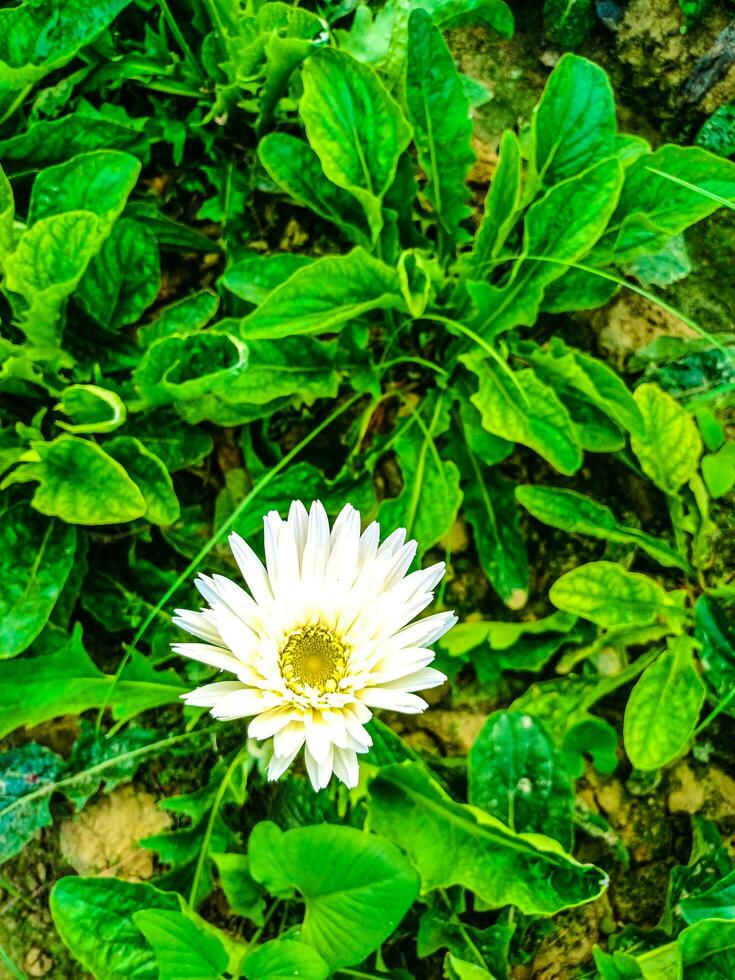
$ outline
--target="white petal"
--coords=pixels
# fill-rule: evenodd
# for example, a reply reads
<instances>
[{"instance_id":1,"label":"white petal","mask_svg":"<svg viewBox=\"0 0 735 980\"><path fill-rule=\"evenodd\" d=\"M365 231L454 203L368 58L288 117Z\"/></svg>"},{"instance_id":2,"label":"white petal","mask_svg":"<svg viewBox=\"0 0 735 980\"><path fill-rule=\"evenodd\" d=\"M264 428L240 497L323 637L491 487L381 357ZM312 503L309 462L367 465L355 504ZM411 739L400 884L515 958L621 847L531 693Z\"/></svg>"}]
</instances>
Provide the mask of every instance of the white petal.
<instances>
[{"instance_id":1,"label":"white petal","mask_svg":"<svg viewBox=\"0 0 735 980\"><path fill-rule=\"evenodd\" d=\"M397 690L409 692L433 688L444 684L447 679L443 673L431 667L426 667L389 682L381 681L383 688L393 690Z\"/></svg>"},{"instance_id":2,"label":"white petal","mask_svg":"<svg viewBox=\"0 0 735 980\"><path fill-rule=\"evenodd\" d=\"M302 502L299 500L292 502L289 510L288 523L291 529L298 555L300 560L306 542L308 527L308 514Z\"/></svg>"},{"instance_id":3,"label":"white petal","mask_svg":"<svg viewBox=\"0 0 735 980\"><path fill-rule=\"evenodd\" d=\"M271 737L292 721L299 717L299 713L289 705L283 705L266 711L252 719L248 728L248 735L259 740L263 740Z\"/></svg>"},{"instance_id":4,"label":"white petal","mask_svg":"<svg viewBox=\"0 0 735 980\"><path fill-rule=\"evenodd\" d=\"M313 787L317 791L327 786L331 777L333 766L333 749L331 745L330 746L328 755L323 762L317 762L310 753L308 746L305 750L305 761L308 774Z\"/></svg>"},{"instance_id":5,"label":"white petal","mask_svg":"<svg viewBox=\"0 0 735 980\"><path fill-rule=\"evenodd\" d=\"M426 701L414 694L377 687L375 688L366 688L357 695L366 705L392 711L411 714L422 713L428 706Z\"/></svg>"},{"instance_id":6,"label":"white petal","mask_svg":"<svg viewBox=\"0 0 735 980\"><path fill-rule=\"evenodd\" d=\"M356 753L348 749L341 749L337 748L334 752L334 758L333 762L335 775L349 788L356 788L359 778L359 767Z\"/></svg>"},{"instance_id":7,"label":"white petal","mask_svg":"<svg viewBox=\"0 0 735 980\"><path fill-rule=\"evenodd\" d=\"M242 667L242 663L228 652L219 647L198 643L174 643L171 647L175 653L217 668L235 673Z\"/></svg>"},{"instance_id":8,"label":"white petal","mask_svg":"<svg viewBox=\"0 0 735 980\"><path fill-rule=\"evenodd\" d=\"M318 587L322 581L329 553L330 532L328 519L323 506L320 501L314 501L311 506L308 519L307 540L302 554L301 567L301 581Z\"/></svg>"},{"instance_id":9,"label":"white petal","mask_svg":"<svg viewBox=\"0 0 735 980\"><path fill-rule=\"evenodd\" d=\"M210 610L199 612L182 609L176 609L172 622L189 633L215 645L222 644L222 639L212 618Z\"/></svg>"},{"instance_id":10,"label":"white petal","mask_svg":"<svg viewBox=\"0 0 735 980\"><path fill-rule=\"evenodd\" d=\"M276 781L286 771L293 762L297 755L300 747L292 753L288 755L279 756L274 754L269 763L267 771L267 777L269 781Z\"/></svg>"},{"instance_id":11,"label":"white petal","mask_svg":"<svg viewBox=\"0 0 735 980\"><path fill-rule=\"evenodd\" d=\"M258 604L269 605L273 599L272 589L265 569L252 548L237 534L233 533L229 537L229 543L234 556L245 581L253 597Z\"/></svg>"},{"instance_id":12,"label":"white petal","mask_svg":"<svg viewBox=\"0 0 735 980\"><path fill-rule=\"evenodd\" d=\"M212 707L218 703L222 698L234 692L239 691L244 689L244 685L236 681L226 681L224 682L218 682L205 685L183 695L181 697L187 704L205 707Z\"/></svg>"},{"instance_id":13,"label":"white petal","mask_svg":"<svg viewBox=\"0 0 735 980\"><path fill-rule=\"evenodd\" d=\"M421 619L405 627L398 632L395 637L402 647L420 647L427 646L443 635L457 623L458 617L452 612L442 612Z\"/></svg>"},{"instance_id":14,"label":"white petal","mask_svg":"<svg viewBox=\"0 0 735 980\"><path fill-rule=\"evenodd\" d=\"M298 752L304 743L306 735L304 725L301 721L292 721L275 734L273 739L274 747L274 752L279 756L287 756L294 757Z\"/></svg>"},{"instance_id":15,"label":"white petal","mask_svg":"<svg viewBox=\"0 0 735 980\"><path fill-rule=\"evenodd\" d=\"M230 720L259 714L279 704L280 698L273 693L251 688L241 688L240 690L227 694L215 704L212 710L212 715L216 718L222 720Z\"/></svg>"}]
</instances>

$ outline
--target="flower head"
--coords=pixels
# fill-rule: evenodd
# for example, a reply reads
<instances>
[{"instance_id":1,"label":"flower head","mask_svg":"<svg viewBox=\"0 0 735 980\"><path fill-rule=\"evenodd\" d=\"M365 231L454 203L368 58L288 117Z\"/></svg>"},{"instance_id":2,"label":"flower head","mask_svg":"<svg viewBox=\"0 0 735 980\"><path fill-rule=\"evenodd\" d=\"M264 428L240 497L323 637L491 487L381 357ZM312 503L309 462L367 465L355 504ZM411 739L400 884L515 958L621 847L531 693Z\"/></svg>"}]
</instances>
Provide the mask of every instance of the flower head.
<instances>
[{"instance_id":1,"label":"flower head","mask_svg":"<svg viewBox=\"0 0 735 980\"><path fill-rule=\"evenodd\" d=\"M174 622L203 642L174 644L175 652L234 674L233 680L208 684L183 696L187 703L210 708L213 716L220 719L251 717L247 734L258 740L272 739L273 752L268 769L269 779L279 778L305 745L305 764L314 789L324 788L333 773L349 787L355 787L358 777L357 753L366 752L372 741L364 727L376 707L406 713L421 713L428 704L413 692L443 684L446 676L429 666L435 654L427 647L457 622L454 613L444 612L411 622L433 600L433 591L445 572L444 562L406 575L416 553L416 541L405 542L406 530L399 529L379 543L379 525L373 521L361 534L359 512L347 504L331 528L323 505L317 501L307 510L300 501L293 501L286 521L273 511L264 518L265 567L244 540L234 533L228 540L249 592L226 577L200 575L195 584L208 605L199 612L178 609Z\"/></svg>"}]
</instances>

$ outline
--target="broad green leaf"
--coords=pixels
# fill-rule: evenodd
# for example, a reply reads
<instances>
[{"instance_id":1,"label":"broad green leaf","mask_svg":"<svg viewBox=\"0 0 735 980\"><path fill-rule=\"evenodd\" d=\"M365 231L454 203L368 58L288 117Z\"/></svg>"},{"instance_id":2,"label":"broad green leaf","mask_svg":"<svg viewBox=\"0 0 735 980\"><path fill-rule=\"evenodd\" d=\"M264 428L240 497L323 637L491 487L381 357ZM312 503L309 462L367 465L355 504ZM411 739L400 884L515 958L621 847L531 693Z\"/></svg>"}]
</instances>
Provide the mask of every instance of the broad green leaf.
<instances>
[{"instance_id":1,"label":"broad green leaf","mask_svg":"<svg viewBox=\"0 0 735 980\"><path fill-rule=\"evenodd\" d=\"M146 505L144 517L152 523L159 525L171 525L179 518L180 508L169 473L162 461L142 443L132 436L118 436L105 443L106 452L121 465L142 494Z\"/></svg>"},{"instance_id":2,"label":"broad green leaf","mask_svg":"<svg viewBox=\"0 0 735 980\"><path fill-rule=\"evenodd\" d=\"M656 581L644 575L627 571L616 562L598 561L582 565L561 576L552 586L549 595L552 602L560 609L587 619L603 627L610 628L621 626L651 624L660 619L681 614L677 604Z\"/></svg>"},{"instance_id":3,"label":"broad green leaf","mask_svg":"<svg viewBox=\"0 0 735 980\"><path fill-rule=\"evenodd\" d=\"M184 422L175 412L168 408L159 408L145 414L135 416L127 423L126 433L137 438L162 461L170 474L199 464L211 453L213 446L212 437L202 429Z\"/></svg>"},{"instance_id":4,"label":"broad green leaf","mask_svg":"<svg viewBox=\"0 0 735 980\"><path fill-rule=\"evenodd\" d=\"M645 382L636 389L635 398L643 417L643 429L640 435L631 434L631 445L646 475L664 492L674 494L696 473L702 449L701 437L693 417L670 395L655 384Z\"/></svg>"},{"instance_id":5,"label":"broad green leaf","mask_svg":"<svg viewBox=\"0 0 735 980\"><path fill-rule=\"evenodd\" d=\"M462 355L461 359L479 378L479 389L470 399L481 413L483 426L494 435L531 447L563 474L572 475L582 466L582 454L568 413L552 389L539 380L532 370L526 369L511 373L499 369L495 362L477 354Z\"/></svg>"},{"instance_id":6,"label":"broad green leaf","mask_svg":"<svg viewBox=\"0 0 735 980\"><path fill-rule=\"evenodd\" d=\"M688 563L664 542L635 528L631 528L618 523L610 509L589 497L571 490L532 485L521 485L516 488L515 494L518 501L537 519L548 525L573 533L583 534L609 541L629 544L639 547L661 564L668 567L677 567L687 572L689 568Z\"/></svg>"},{"instance_id":7,"label":"broad green leaf","mask_svg":"<svg viewBox=\"0 0 735 980\"><path fill-rule=\"evenodd\" d=\"M225 894L229 907L235 914L248 918L257 925L263 925L263 913L265 905L262 887L251 877L248 855L236 853L211 854L211 856L217 868L219 883Z\"/></svg>"},{"instance_id":8,"label":"broad green leaf","mask_svg":"<svg viewBox=\"0 0 735 980\"><path fill-rule=\"evenodd\" d=\"M330 973L329 967L316 950L304 943L285 937L272 940L254 949L245 959L243 966L245 980L291 980L294 976L305 980L324 980Z\"/></svg>"},{"instance_id":9,"label":"broad green leaf","mask_svg":"<svg viewBox=\"0 0 735 980\"><path fill-rule=\"evenodd\" d=\"M475 807L454 802L416 762L384 767L370 784L370 827L396 841L407 853L421 874L423 892L458 884L473 891L486 907L497 908L510 904L518 907L523 913L548 915L595 899L605 890L607 879L603 872L591 865L582 865L564 851L556 841L542 835L514 833L495 818Z\"/></svg>"},{"instance_id":10,"label":"broad green leaf","mask_svg":"<svg viewBox=\"0 0 735 980\"><path fill-rule=\"evenodd\" d=\"M33 184L29 209L29 221L31 225L45 218L69 212L84 211L97 215L99 240L105 239L110 232L113 224L120 215L140 173L141 165L137 158L124 152L109 150L99 150L79 155L66 163L47 168L38 174Z\"/></svg>"},{"instance_id":11,"label":"broad green leaf","mask_svg":"<svg viewBox=\"0 0 735 980\"><path fill-rule=\"evenodd\" d=\"M395 177L398 159L409 143L411 134L398 106L384 88L371 68L332 47L324 47L315 52L306 63L302 73L304 90L299 107L309 142L319 157L324 173L332 182L354 195L363 205L373 236L377 236L382 225L381 200Z\"/></svg>"},{"instance_id":12,"label":"broad green leaf","mask_svg":"<svg viewBox=\"0 0 735 980\"><path fill-rule=\"evenodd\" d=\"M48 217L37 222L22 235L16 249L4 261L4 288L22 297L21 319L19 325L31 344L41 349L57 346L60 336L59 321L65 300L76 288L90 260L99 246L99 218L88 211L76 211Z\"/></svg>"},{"instance_id":13,"label":"broad green leaf","mask_svg":"<svg viewBox=\"0 0 735 980\"><path fill-rule=\"evenodd\" d=\"M109 701L117 718L130 718L147 709L175 702L187 690L171 670L157 671L139 655L135 655L115 686L113 676L102 673L92 661L82 645L80 633L76 632L70 637L61 636L64 641L51 653L33 657L32 661L22 658L0 664L0 686L4 693L0 708L0 739L24 724L29 727L60 715L80 713L90 708L99 708Z\"/></svg>"},{"instance_id":14,"label":"broad green leaf","mask_svg":"<svg viewBox=\"0 0 735 980\"><path fill-rule=\"evenodd\" d=\"M688 894L681 898L678 905L684 920L689 924L703 920L717 918L722 919L735 920L735 871L728 874L709 888L696 894Z\"/></svg>"},{"instance_id":15,"label":"broad green leaf","mask_svg":"<svg viewBox=\"0 0 735 980\"><path fill-rule=\"evenodd\" d=\"M66 63L85 45L95 39L131 1L129 0L97 0L93 5L86 0L68 0L60 7L57 0L27 0L18 6L0 11L0 98L6 89L19 90L31 85L50 72Z\"/></svg>"},{"instance_id":16,"label":"broad green leaf","mask_svg":"<svg viewBox=\"0 0 735 980\"><path fill-rule=\"evenodd\" d=\"M430 419L422 425L415 419L396 440L394 446L400 464L403 480L403 487L398 497L383 500L378 511L378 520L386 527L405 527L409 536L418 539L420 557L451 529L462 501L458 468L454 462L442 459L436 447L436 440L443 429L441 400L437 400Z\"/></svg>"},{"instance_id":17,"label":"broad green leaf","mask_svg":"<svg viewBox=\"0 0 735 980\"><path fill-rule=\"evenodd\" d=\"M480 333L486 336L494 336L515 326L532 326L537 319L545 288L565 273L566 265L578 262L590 251L602 234L615 208L623 181L623 168L617 159L605 159L581 173L554 185L526 212L523 248L510 280L502 287L480 282L468 282L468 289L477 309L473 322Z\"/></svg>"},{"instance_id":18,"label":"broad green leaf","mask_svg":"<svg viewBox=\"0 0 735 980\"><path fill-rule=\"evenodd\" d=\"M4 583L0 599L0 659L14 656L26 649L44 627L67 580L74 560L77 534L74 528L55 520L48 521L34 512L25 501L18 501L0 513L0 552Z\"/></svg>"},{"instance_id":19,"label":"broad green leaf","mask_svg":"<svg viewBox=\"0 0 735 980\"><path fill-rule=\"evenodd\" d=\"M14 233L13 226L15 210L14 199L11 184L0 166L0 272L3 267L5 256L14 250Z\"/></svg>"},{"instance_id":20,"label":"broad green leaf","mask_svg":"<svg viewBox=\"0 0 735 980\"><path fill-rule=\"evenodd\" d=\"M61 791L74 805L79 812L90 798L98 792L103 783L107 793L119 785L132 779L145 758L144 754L131 755L156 742L157 733L150 729L133 726L111 736L96 730L93 723L82 718L80 722L80 735L75 741L68 759L65 775L73 775L73 779L66 782Z\"/></svg>"},{"instance_id":21,"label":"broad green leaf","mask_svg":"<svg viewBox=\"0 0 735 980\"><path fill-rule=\"evenodd\" d=\"M230 292L252 304L258 305L276 288L288 280L297 270L310 264L313 260L308 256L286 252L272 255L259 255L254 253L238 260L234 265L228 267L222 277L221 282Z\"/></svg>"},{"instance_id":22,"label":"broad green leaf","mask_svg":"<svg viewBox=\"0 0 735 980\"><path fill-rule=\"evenodd\" d=\"M727 696L735 684L735 628L724 610L712 596L700 595L695 604L695 638L701 645L700 659L704 670L703 678L720 700ZM733 708L731 703L726 709L731 715Z\"/></svg>"},{"instance_id":23,"label":"broad green leaf","mask_svg":"<svg viewBox=\"0 0 735 980\"><path fill-rule=\"evenodd\" d=\"M189 295L161 309L151 321L138 328L137 338L145 347L157 340L178 333L186 335L194 333L204 328L215 315L219 306L219 296L207 288Z\"/></svg>"},{"instance_id":24,"label":"broad green leaf","mask_svg":"<svg viewBox=\"0 0 735 980\"><path fill-rule=\"evenodd\" d=\"M520 530L518 509L514 499L513 486L493 469L483 466L468 444L467 453L458 453L462 477L463 501L463 516L471 524L480 565L504 603L511 609L522 609L528 599L528 562L524 539Z\"/></svg>"},{"instance_id":25,"label":"broad green leaf","mask_svg":"<svg viewBox=\"0 0 735 980\"><path fill-rule=\"evenodd\" d=\"M450 953L445 958L444 971L444 975L451 980L494 980L493 975L484 967L472 962L461 959Z\"/></svg>"},{"instance_id":26,"label":"broad green leaf","mask_svg":"<svg viewBox=\"0 0 735 980\"><path fill-rule=\"evenodd\" d=\"M549 284L545 288L541 307L542 311L551 313L572 312L595 309L606 304L620 289L620 285L602 276L593 274L576 268L570 268L560 277Z\"/></svg>"},{"instance_id":27,"label":"broad green leaf","mask_svg":"<svg viewBox=\"0 0 735 980\"><path fill-rule=\"evenodd\" d=\"M132 918L136 912L148 909L176 912L180 911L180 899L176 894L163 892L149 884L133 882L107 877L94 878L64 877L56 882L51 892L50 905L55 925L63 941L79 962L96 977L112 980L159 980L159 971L154 952Z\"/></svg>"},{"instance_id":28,"label":"broad green leaf","mask_svg":"<svg viewBox=\"0 0 735 980\"><path fill-rule=\"evenodd\" d=\"M502 821L510 830L521 833L544 833L558 841L566 850L572 846L572 816L574 805L573 784L560 753L540 723L529 715L515 712L499 711L488 716L468 755L468 801Z\"/></svg>"},{"instance_id":29,"label":"broad green leaf","mask_svg":"<svg viewBox=\"0 0 735 980\"><path fill-rule=\"evenodd\" d=\"M715 211L721 204L710 195L735 203L735 164L697 147L684 147L668 144L654 152L640 156L627 171L622 193L609 232L600 243L600 255L609 261L630 261L640 256L659 251L668 239ZM703 194L661 175L666 174L702 189Z\"/></svg>"},{"instance_id":30,"label":"broad green leaf","mask_svg":"<svg viewBox=\"0 0 735 980\"><path fill-rule=\"evenodd\" d=\"M545 348L529 342L519 344L519 350L524 358L530 361L539 377L556 389L567 389L580 395L607 415L627 431L638 434L642 433L643 423L641 412L634 398L621 378L601 360L565 344L561 338L553 337Z\"/></svg>"},{"instance_id":31,"label":"broad green leaf","mask_svg":"<svg viewBox=\"0 0 735 980\"><path fill-rule=\"evenodd\" d=\"M3 486L21 482L38 481L40 485L35 489L31 504L40 512L76 524L109 524L134 520L145 513L146 503L142 493L120 464L93 442L71 436L63 435L50 442L33 442L31 446L34 460L20 464L4 481Z\"/></svg>"},{"instance_id":32,"label":"broad green leaf","mask_svg":"<svg viewBox=\"0 0 735 980\"><path fill-rule=\"evenodd\" d=\"M251 874L277 896L297 889L307 905L300 934L301 940L314 948L333 970L360 962L393 932L418 894L417 875L395 845L386 840L349 827L328 824L299 828L283 833L275 824L264 822L257 825L250 835L249 852Z\"/></svg>"},{"instance_id":33,"label":"broad green leaf","mask_svg":"<svg viewBox=\"0 0 735 980\"><path fill-rule=\"evenodd\" d=\"M615 150L616 120L613 93L607 76L603 69L586 59L575 55L565 54L557 64L548 81L541 99L532 116L532 163L536 179L547 187L578 174L597 162L613 155Z\"/></svg>"},{"instance_id":34,"label":"broad green leaf","mask_svg":"<svg viewBox=\"0 0 735 980\"><path fill-rule=\"evenodd\" d=\"M402 309L403 305L397 272L380 261L370 256L360 247L343 256L326 256L298 270L284 283L272 291L254 312L239 322L242 339L274 339L312 333L333 333L347 322L373 309ZM325 289L325 283L329 283L329 289Z\"/></svg>"},{"instance_id":35,"label":"broad green leaf","mask_svg":"<svg viewBox=\"0 0 735 980\"><path fill-rule=\"evenodd\" d=\"M258 154L263 165L273 181L297 203L307 207L323 218L334 223L353 243L367 245L370 240L370 231L362 208L355 196L329 180L325 175L319 157L305 141L283 133L273 133L265 137L258 146Z\"/></svg>"},{"instance_id":36,"label":"broad green leaf","mask_svg":"<svg viewBox=\"0 0 735 980\"><path fill-rule=\"evenodd\" d=\"M210 330L197 332L190 336L178 333L163 337L150 346L133 373L133 379L150 406L189 401L226 389L247 369L248 353L246 346L232 334Z\"/></svg>"},{"instance_id":37,"label":"broad green leaf","mask_svg":"<svg viewBox=\"0 0 735 980\"><path fill-rule=\"evenodd\" d=\"M198 928L194 920L181 912L166 908L141 909L132 913L133 921L152 948L158 969L158 980L213 980L227 970L228 958L226 949L216 936Z\"/></svg>"},{"instance_id":38,"label":"broad green leaf","mask_svg":"<svg viewBox=\"0 0 735 980\"><path fill-rule=\"evenodd\" d=\"M545 0L543 9L546 32L552 40L566 48L574 48L583 42L594 26L597 20L597 16L594 0Z\"/></svg>"},{"instance_id":39,"label":"broad green leaf","mask_svg":"<svg viewBox=\"0 0 735 980\"><path fill-rule=\"evenodd\" d=\"M508 5L501 0L417 0L417 5L431 13L434 23L443 30L450 30L463 27L480 25L494 29L501 37L509 38L513 35L514 22L513 15Z\"/></svg>"},{"instance_id":40,"label":"broad green leaf","mask_svg":"<svg viewBox=\"0 0 735 980\"><path fill-rule=\"evenodd\" d=\"M696 144L722 157L731 157L735 151L735 106L727 104L719 106L711 116L705 121L696 137Z\"/></svg>"},{"instance_id":41,"label":"broad green leaf","mask_svg":"<svg viewBox=\"0 0 735 980\"><path fill-rule=\"evenodd\" d=\"M63 759L48 748L33 742L0 754L0 765L3 776L0 785L0 863L19 853L35 833L52 822L49 806L50 794L36 796L26 804L22 804L22 798L46 786L52 787L63 768Z\"/></svg>"},{"instance_id":42,"label":"broad green leaf","mask_svg":"<svg viewBox=\"0 0 735 980\"><path fill-rule=\"evenodd\" d=\"M704 456L701 463L702 475L710 497L717 498L724 496L730 492L735 484L735 442L727 442L715 453L711 453Z\"/></svg>"},{"instance_id":43,"label":"broad green leaf","mask_svg":"<svg viewBox=\"0 0 735 980\"><path fill-rule=\"evenodd\" d=\"M499 160L488 192L485 198L483 218L476 234L470 261L472 279L479 279L492 271L492 263L502 249L515 221L521 202L522 180L521 151L518 139L512 131L508 130L502 134L499 150Z\"/></svg>"},{"instance_id":44,"label":"broad green leaf","mask_svg":"<svg viewBox=\"0 0 735 980\"><path fill-rule=\"evenodd\" d=\"M50 120L36 120L29 127L6 139L0 140L0 156L7 173L23 173L66 161L79 154L100 149L123 150L134 154L145 163L150 154L148 139L145 132L133 121L126 123L121 120L92 115L89 106L85 106L86 112L81 111Z\"/></svg>"},{"instance_id":45,"label":"broad green leaf","mask_svg":"<svg viewBox=\"0 0 735 980\"><path fill-rule=\"evenodd\" d=\"M677 941L686 980L717 980L735 975L735 922L718 918L695 923L680 933Z\"/></svg>"},{"instance_id":46,"label":"broad green leaf","mask_svg":"<svg viewBox=\"0 0 735 980\"><path fill-rule=\"evenodd\" d=\"M107 329L114 330L137 321L143 313L154 302L160 287L160 269L158 245L153 233L142 224L128 219L116 222L101 249L93 258L79 284L75 296L90 316Z\"/></svg>"},{"instance_id":47,"label":"broad green leaf","mask_svg":"<svg viewBox=\"0 0 735 980\"><path fill-rule=\"evenodd\" d=\"M471 146L472 128L469 104L451 54L439 30L425 11L417 9L409 16L406 89L406 105L409 120L413 128L419 163L428 177L423 191L445 235L452 241L458 239L461 223L469 216L467 175L476 158Z\"/></svg>"},{"instance_id":48,"label":"broad green leaf","mask_svg":"<svg viewBox=\"0 0 735 980\"><path fill-rule=\"evenodd\" d=\"M62 393L60 402L55 406L55 410L68 416L72 421L56 420L56 425L68 432L75 434L96 433L108 433L118 428L125 423L127 413L125 404L116 392L91 384L73 384L66 387Z\"/></svg>"},{"instance_id":49,"label":"broad green leaf","mask_svg":"<svg viewBox=\"0 0 735 980\"><path fill-rule=\"evenodd\" d=\"M672 761L683 752L693 735L705 695L705 689L694 665L691 642L688 638L681 638L672 642L671 649L664 653L644 671L632 691L626 708L624 722L624 738L626 751L634 768L646 771L658 769Z\"/></svg>"}]
</instances>

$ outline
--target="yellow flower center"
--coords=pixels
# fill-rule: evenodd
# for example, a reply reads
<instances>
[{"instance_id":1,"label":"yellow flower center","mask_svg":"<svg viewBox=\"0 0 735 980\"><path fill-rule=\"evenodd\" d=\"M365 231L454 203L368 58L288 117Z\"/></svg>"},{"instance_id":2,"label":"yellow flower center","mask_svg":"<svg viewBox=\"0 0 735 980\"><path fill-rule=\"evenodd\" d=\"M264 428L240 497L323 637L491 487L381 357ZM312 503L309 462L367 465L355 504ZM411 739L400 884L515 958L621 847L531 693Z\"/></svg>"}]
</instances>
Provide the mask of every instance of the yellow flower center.
<instances>
[{"instance_id":1,"label":"yellow flower center","mask_svg":"<svg viewBox=\"0 0 735 980\"><path fill-rule=\"evenodd\" d=\"M297 694L304 694L306 688L312 688L321 693L334 692L345 674L347 665L347 648L333 633L321 625L300 628L290 634L280 653L279 662L282 675L288 687Z\"/></svg>"}]
</instances>

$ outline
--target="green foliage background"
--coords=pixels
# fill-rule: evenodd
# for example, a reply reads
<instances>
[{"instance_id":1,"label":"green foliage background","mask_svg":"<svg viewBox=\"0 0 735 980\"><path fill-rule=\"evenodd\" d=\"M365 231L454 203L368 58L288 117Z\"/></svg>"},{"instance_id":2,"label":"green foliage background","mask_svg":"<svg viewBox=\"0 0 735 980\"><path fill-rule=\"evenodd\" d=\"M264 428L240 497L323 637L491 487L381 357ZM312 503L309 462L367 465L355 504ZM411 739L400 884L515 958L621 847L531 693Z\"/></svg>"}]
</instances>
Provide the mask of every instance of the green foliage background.
<instances>
[{"instance_id":1,"label":"green foliage background","mask_svg":"<svg viewBox=\"0 0 735 980\"><path fill-rule=\"evenodd\" d=\"M709 724L735 714L735 634L727 613L735 599L717 521L735 484L735 454L726 426L733 388L732 339L678 314L691 336L657 339L621 372L605 360L572 314L602 307L625 289L676 313L652 286L677 265L684 230L735 201L735 164L702 146L661 145L619 131L612 87L603 68L571 52L560 57L530 118L500 135L498 163L481 207L475 198L473 112L489 93L457 69L444 34L467 25L509 39L514 16L502 0L435 0L304 4L229 0L28 0L0 11L0 537L0 732L11 739L0 759L0 856L12 860L61 813L80 809L94 796L191 754L209 760L206 779L160 800L175 828L146 841L160 861L154 884L58 874L49 899L55 927L83 976L152 978L385 976L505 977L530 958L546 923L605 894L622 854L603 816L585 812L577 780L622 770L652 788L662 768L705 746ZM200 710L178 708L180 694L206 679L208 667L171 660L171 609L194 602L190 580L199 567L235 574L223 537L234 528L258 549L263 514L320 498L333 516L348 500L388 530L400 525L451 568L439 605L458 606L464 620L442 642L439 657L453 693L469 687L495 704L466 757L417 752L377 719L359 788L313 795L298 772L269 788L243 725L209 725ZM734 870L714 824L697 823L690 864L673 867L663 920L620 928L586 965L601 978L735 975ZM595 25L592 4L544 4L550 38L574 48ZM77 739L66 757L35 740L28 728L65 715L83 715ZM621 495L619 473L630 474L654 503L643 521ZM492 594L465 586L477 568ZM0 948L10 975L24 975Z\"/></svg>"}]
</instances>

